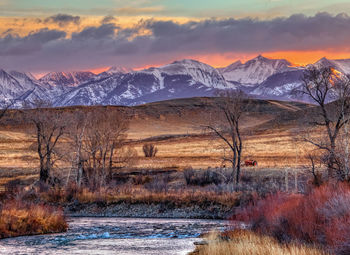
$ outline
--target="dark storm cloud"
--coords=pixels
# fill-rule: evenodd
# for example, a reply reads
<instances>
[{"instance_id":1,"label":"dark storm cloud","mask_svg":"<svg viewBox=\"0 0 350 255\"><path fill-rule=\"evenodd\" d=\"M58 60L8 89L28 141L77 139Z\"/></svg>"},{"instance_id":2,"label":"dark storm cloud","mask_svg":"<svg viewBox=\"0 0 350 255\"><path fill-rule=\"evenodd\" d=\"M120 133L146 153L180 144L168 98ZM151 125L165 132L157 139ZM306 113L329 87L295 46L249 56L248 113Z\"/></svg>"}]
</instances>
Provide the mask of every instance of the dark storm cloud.
<instances>
[{"instance_id":1,"label":"dark storm cloud","mask_svg":"<svg viewBox=\"0 0 350 255\"><path fill-rule=\"evenodd\" d=\"M220 53L252 53L272 51L301 50L324 50L339 49L350 52L350 17L344 13L334 16L327 13L320 13L311 17L299 14L284 18L276 18L271 20L245 19L210 19L197 22L193 21L182 24L171 21L143 20L131 28L123 29L107 21L99 26L85 28L81 31L68 36L62 31L44 29L30 34L24 37L8 34L0 39L0 55L7 57L0 65L9 65L14 68L18 65L23 69L27 67L39 70L46 68L52 69L89 68L100 66L115 65L138 66L177 59L190 55Z\"/></svg>"},{"instance_id":2,"label":"dark storm cloud","mask_svg":"<svg viewBox=\"0 0 350 255\"><path fill-rule=\"evenodd\" d=\"M25 37L21 37L17 35L8 34L0 39L0 56L7 56L9 57L14 56L31 55L35 54L39 51L44 50L43 47L50 42L54 42L58 40L66 37L66 33L62 31L54 30L50 30L46 28L35 32L32 32Z\"/></svg>"},{"instance_id":3,"label":"dark storm cloud","mask_svg":"<svg viewBox=\"0 0 350 255\"><path fill-rule=\"evenodd\" d=\"M54 15L47 18L42 21L44 23L55 23L57 24L61 27L63 27L68 24L72 23L78 25L80 24L80 18L79 16L75 16L64 14L56 14L58 15Z\"/></svg>"},{"instance_id":4,"label":"dark storm cloud","mask_svg":"<svg viewBox=\"0 0 350 255\"><path fill-rule=\"evenodd\" d=\"M320 13L313 17L309 17L302 15L294 15L288 18L278 18L271 20L239 19L231 19L219 20L213 19L200 22L191 22L180 25L173 22L156 21L148 20L143 25L152 31L154 36L152 51L165 50L178 50L176 49L217 52L238 51L238 52L269 51L292 50L314 50L347 45L350 41L350 34L346 32L350 30L350 17L345 14L335 16L325 13Z\"/></svg>"},{"instance_id":5,"label":"dark storm cloud","mask_svg":"<svg viewBox=\"0 0 350 255\"><path fill-rule=\"evenodd\" d=\"M101 21L102 24L106 24L111 23L117 20L114 16L105 16Z\"/></svg>"},{"instance_id":6,"label":"dark storm cloud","mask_svg":"<svg viewBox=\"0 0 350 255\"><path fill-rule=\"evenodd\" d=\"M97 40L101 39L102 40L109 39L113 40L114 34L115 36L115 31L117 28L117 26L113 24L102 24L101 26L95 27L87 27L80 32L78 33L73 33L72 36L72 40L86 40L93 39Z\"/></svg>"}]
</instances>

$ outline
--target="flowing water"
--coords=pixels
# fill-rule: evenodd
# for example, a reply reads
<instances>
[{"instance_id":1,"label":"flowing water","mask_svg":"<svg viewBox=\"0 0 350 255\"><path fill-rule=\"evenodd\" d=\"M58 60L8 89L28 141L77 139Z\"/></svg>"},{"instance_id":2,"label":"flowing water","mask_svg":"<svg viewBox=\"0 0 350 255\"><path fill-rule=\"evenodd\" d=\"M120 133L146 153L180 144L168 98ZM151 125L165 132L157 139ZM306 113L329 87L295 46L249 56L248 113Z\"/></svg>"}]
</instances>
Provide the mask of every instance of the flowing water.
<instances>
[{"instance_id":1,"label":"flowing water","mask_svg":"<svg viewBox=\"0 0 350 255\"><path fill-rule=\"evenodd\" d=\"M199 235L212 230L217 230L222 231L228 226L228 222L215 220L169 219L123 218L69 218L69 230L65 233L57 234L19 237L0 240L0 254L57 254L61 255L80 254L106 254L129 255L169 255L186 254L194 249L194 242L200 241Z\"/></svg>"}]
</instances>

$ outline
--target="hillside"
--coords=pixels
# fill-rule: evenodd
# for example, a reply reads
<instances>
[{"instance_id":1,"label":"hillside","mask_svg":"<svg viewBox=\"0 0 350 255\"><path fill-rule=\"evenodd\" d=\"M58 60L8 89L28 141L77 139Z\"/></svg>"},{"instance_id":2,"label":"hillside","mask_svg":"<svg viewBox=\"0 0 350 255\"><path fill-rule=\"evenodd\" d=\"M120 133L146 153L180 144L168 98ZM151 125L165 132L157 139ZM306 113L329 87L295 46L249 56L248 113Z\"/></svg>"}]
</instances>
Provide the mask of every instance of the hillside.
<instances>
[{"instance_id":1,"label":"hillside","mask_svg":"<svg viewBox=\"0 0 350 255\"><path fill-rule=\"evenodd\" d=\"M133 166L137 168L170 168L181 169L191 166L195 168L219 167L222 163L221 158L224 151L224 147L221 141L205 132L202 127L206 123L208 115L217 116L218 112L214 106L223 100L219 98L191 98L156 102L134 107L112 106L76 106L51 109L47 111L61 111L68 116L73 113L78 112L86 113L98 108L103 108L107 111L123 111L130 119L130 128L128 132L129 145L136 149L138 157ZM245 149L244 156L258 160L260 166L265 167L270 166L295 164L295 151L296 145L289 131L297 126L295 120L303 109L311 106L301 103L266 100L252 100L247 112L241 121L245 140ZM35 141L34 136L28 134L29 126L20 121L21 112L12 109L4 120L5 125L0 128L0 176L7 177L22 175L29 176L37 174L37 167L36 152L32 148ZM159 151L156 158L150 159L143 157L142 147L145 142L155 144ZM299 144L300 153L308 148L303 145ZM283 116L282 120L274 121Z\"/></svg>"}]
</instances>

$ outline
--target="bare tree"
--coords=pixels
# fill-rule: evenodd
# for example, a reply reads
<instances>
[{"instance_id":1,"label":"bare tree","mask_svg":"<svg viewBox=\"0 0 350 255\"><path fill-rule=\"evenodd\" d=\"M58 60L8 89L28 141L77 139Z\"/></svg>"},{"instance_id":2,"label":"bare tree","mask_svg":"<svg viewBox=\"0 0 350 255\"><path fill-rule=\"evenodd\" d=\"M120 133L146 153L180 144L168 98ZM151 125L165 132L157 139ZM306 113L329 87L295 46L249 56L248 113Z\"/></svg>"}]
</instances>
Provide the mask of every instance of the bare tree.
<instances>
[{"instance_id":1,"label":"bare tree","mask_svg":"<svg viewBox=\"0 0 350 255\"><path fill-rule=\"evenodd\" d=\"M87 156L83 153L84 138L87 125L89 119L85 117L83 112L77 112L72 117L73 121L68 130L70 141L71 152L72 151L71 155L72 167L69 171L67 178L67 185L70 178L70 173L75 170L76 174L76 182L79 188L82 183L84 167L84 164L87 160Z\"/></svg>"},{"instance_id":2,"label":"bare tree","mask_svg":"<svg viewBox=\"0 0 350 255\"><path fill-rule=\"evenodd\" d=\"M246 110L249 103L247 96L241 91L229 90L218 94L223 101L224 102L216 104L219 111L219 115L215 117L215 120L211 120L209 124L205 127L213 132L226 144L230 151L229 156L225 155L224 154L223 161L227 161L231 163L232 167L232 181L238 184L240 179L241 165L241 160L243 148L243 140L241 132L240 123L241 118L243 114ZM224 116L220 119L220 113Z\"/></svg>"},{"instance_id":3,"label":"bare tree","mask_svg":"<svg viewBox=\"0 0 350 255\"><path fill-rule=\"evenodd\" d=\"M305 73L303 79L303 84L301 93L311 99L318 107L313 109L311 121L308 121L314 126L319 127L323 127L326 135L326 140L321 139L317 140L311 136L304 139L326 153L326 160L329 177L334 177L336 174L339 179L343 180L348 178L348 155L346 155L346 159L344 162L344 154L341 158L339 152L341 147L337 146L341 137L342 129L349 123L350 103L350 82L349 77L342 75L334 69L330 67L321 68L311 67ZM347 149L348 144L346 144Z\"/></svg>"},{"instance_id":4,"label":"bare tree","mask_svg":"<svg viewBox=\"0 0 350 255\"><path fill-rule=\"evenodd\" d=\"M59 152L58 145L64 134L68 123L62 116L62 112L56 109L51 110L47 109L52 106L48 103L43 101L35 101L34 108L25 110L24 115L26 120L33 123L35 128L37 151L39 157L40 165L40 181L45 183L52 182L53 180L51 173L53 167L58 160L62 158L62 154Z\"/></svg>"},{"instance_id":5,"label":"bare tree","mask_svg":"<svg viewBox=\"0 0 350 255\"><path fill-rule=\"evenodd\" d=\"M317 169L321 168L323 161L321 156L314 152L313 153L309 153L306 155L306 159L308 159L310 163L311 167L304 167L312 174L313 180L313 184L318 187L319 186L322 184L322 173Z\"/></svg>"},{"instance_id":6,"label":"bare tree","mask_svg":"<svg viewBox=\"0 0 350 255\"><path fill-rule=\"evenodd\" d=\"M83 136L83 150L88 154L88 161L87 161L90 172L89 176L90 182L94 188L97 188L104 184L112 179L113 160L117 149L123 147L126 136L126 132L128 129L128 120L120 113L115 111L109 112L105 109L99 109L87 114L88 121Z\"/></svg>"}]
</instances>

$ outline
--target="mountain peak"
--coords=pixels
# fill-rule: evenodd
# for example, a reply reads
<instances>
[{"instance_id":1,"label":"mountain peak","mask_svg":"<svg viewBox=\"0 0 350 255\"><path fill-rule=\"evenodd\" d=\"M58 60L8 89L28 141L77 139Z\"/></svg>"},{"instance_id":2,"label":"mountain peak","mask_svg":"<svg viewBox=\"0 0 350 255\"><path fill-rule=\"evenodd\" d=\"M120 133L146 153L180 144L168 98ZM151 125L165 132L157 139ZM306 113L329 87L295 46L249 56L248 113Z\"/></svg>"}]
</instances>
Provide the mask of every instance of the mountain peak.
<instances>
[{"instance_id":1,"label":"mountain peak","mask_svg":"<svg viewBox=\"0 0 350 255\"><path fill-rule=\"evenodd\" d=\"M8 73L3 69L0 68L0 75L4 75Z\"/></svg>"},{"instance_id":2,"label":"mountain peak","mask_svg":"<svg viewBox=\"0 0 350 255\"><path fill-rule=\"evenodd\" d=\"M196 60L190 59L181 59L183 60L178 60L173 62L170 64L165 65L159 68L160 69L164 72L171 72L169 73L178 72L188 72L189 69L200 69L205 70L210 72L214 71L218 71L215 68L207 64Z\"/></svg>"},{"instance_id":3,"label":"mountain peak","mask_svg":"<svg viewBox=\"0 0 350 255\"><path fill-rule=\"evenodd\" d=\"M265 57L260 54L256 57L252 59L255 60L261 60L259 61L263 60L267 60L269 59Z\"/></svg>"},{"instance_id":4,"label":"mountain peak","mask_svg":"<svg viewBox=\"0 0 350 255\"><path fill-rule=\"evenodd\" d=\"M227 67L234 68L235 68L241 65L242 65L242 64L241 60L238 60L234 62Z\"/></svg>"},{"instance_id":5,"label":"mountain peak","mask_svg":"<svg viewBox=\"0 0 350 255\"><path fill-rule=\"evenodd\" d=\"M91 79L96 75L91 72L85 71L79 71L65 72L59 71L61 72L51 72L45 75L38 80L41 82L47 83L53 86L58 86L56 85L65 86L76 86L81 84L82 83Z\"/></svg>"},{"instance_id":6,"label":"mountain peak","mask_svg":"<svg viewBox=\"0 0 350 255\"><path fill-rule=\"evenodd\" d=\"M205 64L201 62L193 59L183 59L181 60L177 60L171 63L172 64Z\"/></svg>"},{"instance_id":7,"label":"mountain peak","mask_svg":"<svg viewBox=\"0 0 350 255\"><path fill-rule=\"evenodd\" d=\"M134 71L132 70L134 69L125 67L117 66L113 66L109 68L106 72L107 73L112 74L119 73L124 74Z\"/></svg>"},{"instance_id":8,"label":"mountain peak","mask_svg":"<svg viewBox=\"0 0 350 255\"><path fill-rule=\"evenodd\" d=\"M322 57L322 58L315 62L315 64L320 63L330 63L333 61L325 57Z\"/></svg>"},{"instance_id":9,"label":"mountain peak","mask_svg":"<svg viewBox=\"0 0 350 255\"><path fill-rule=\"evenodd\" d=\"M243 64L237 61L230 65L225 68L220 69L221 73L224 75L225 79L234 82L250 85L260 84L270 76L278 72L291 68L292 64L284 59L270 59L265 57L259 54L258 56L248 61Z\"/></svg>"},{"instance_id":10,"label":"mountain peak","mask_svg":"<svg viewBox=\"0 0 350 255\"><path fill-rule=\"evenodd\" d=\"M313 64L313 66L316 66L318 68L328 67L332 67L338 69L337 64L332 60L328 59L325 57L323 57Z\"/></svg>"}]
</instances>

